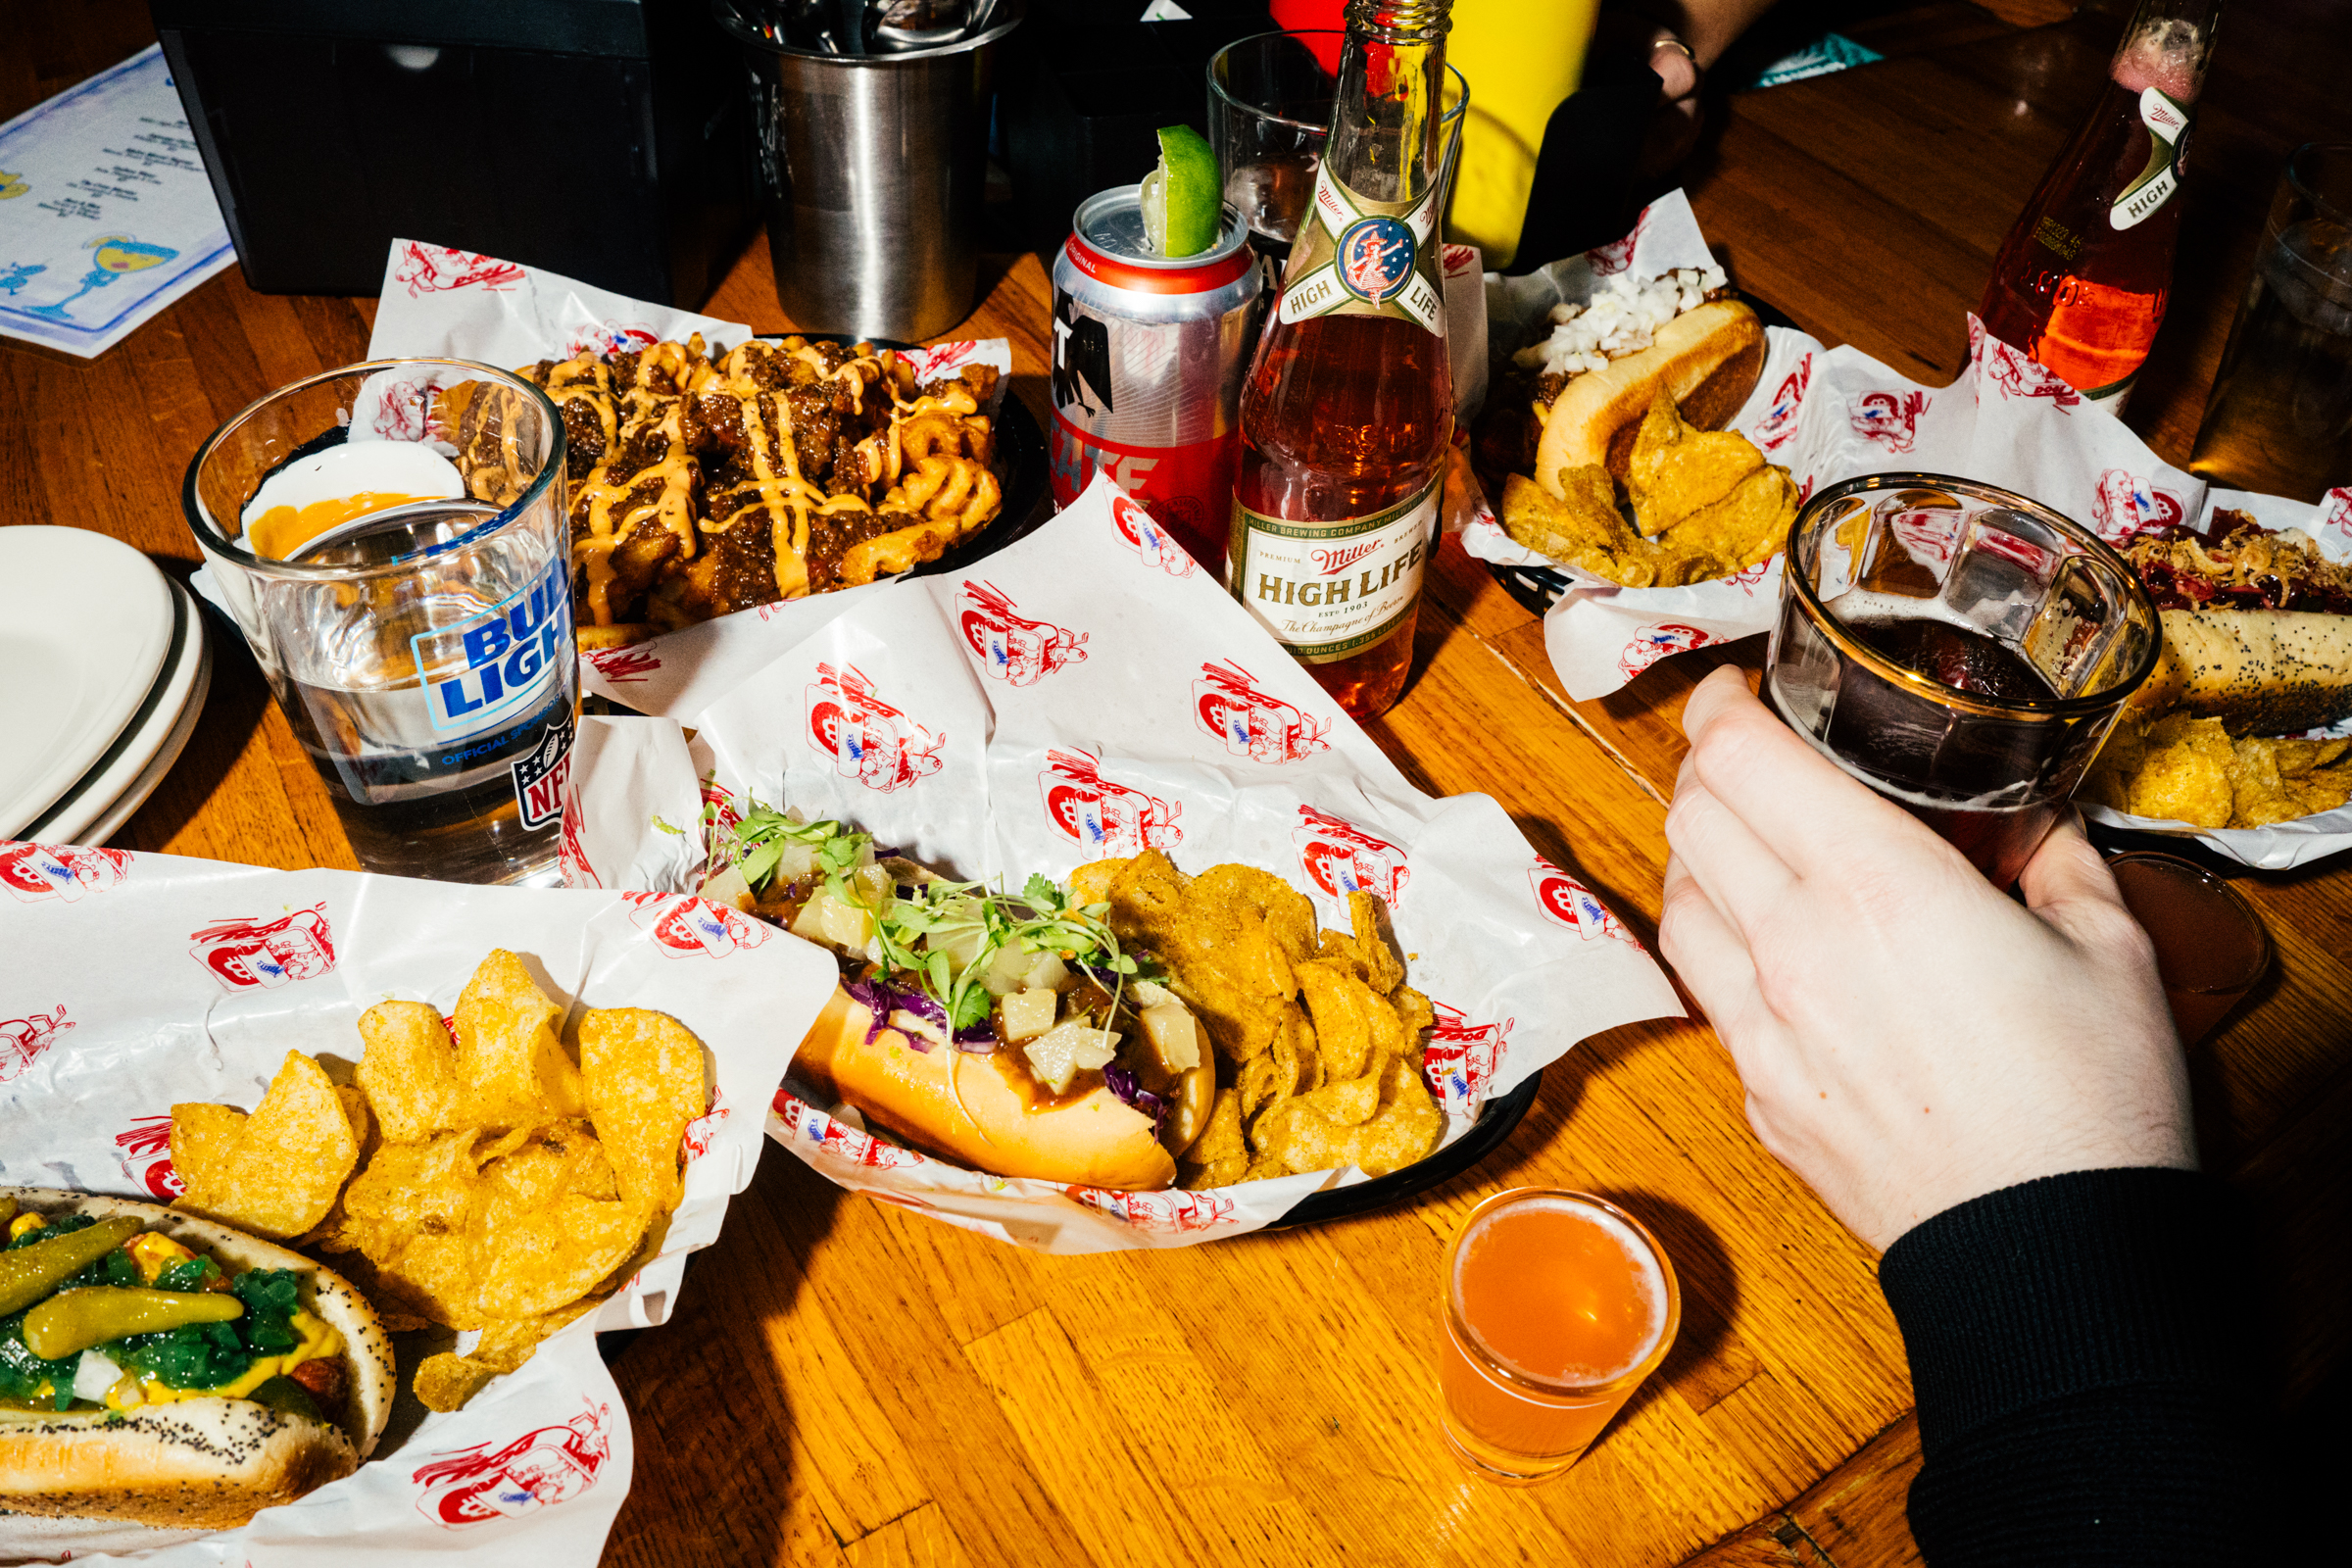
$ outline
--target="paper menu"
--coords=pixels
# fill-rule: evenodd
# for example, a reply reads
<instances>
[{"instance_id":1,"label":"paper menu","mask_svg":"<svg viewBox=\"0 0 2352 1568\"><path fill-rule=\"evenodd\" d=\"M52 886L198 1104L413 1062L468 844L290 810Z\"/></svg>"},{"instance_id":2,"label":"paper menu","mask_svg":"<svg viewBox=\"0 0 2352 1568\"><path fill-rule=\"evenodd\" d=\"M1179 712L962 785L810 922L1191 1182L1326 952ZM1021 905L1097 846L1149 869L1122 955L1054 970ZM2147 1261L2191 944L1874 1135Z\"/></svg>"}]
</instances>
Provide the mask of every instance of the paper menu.
<instances>
[{"instance_id":1,"label":"paper menu","mask_svg":"<svg viewBox=\"0 0 2352 1568\"><path fill-rule=\"evenodd\" d=\"M1235 859L1264 867L1310 895L1322 924L1347 927L1345 893L1361 888L1387 901L1411 982L1439 1006L1429 1073L1458 1138L1484 1104L1592 1033L1681 1009L1661 970L1591 892L1538 855L1492 799L1424 796L1232 597L1105 478L1033 535L958 572L894 582L813 625L767 664L691 713L584 721L570 780L578 879L683 892L699 880L701 858L652 821L682 825L706 799L720 812L757 801L839 818L955 876L1018 885L1033 871L1058 877L1085 861L1157 847L1189 871ZM1309 1192L1365 1179L1356 1171L1315 1173L1203 1193L1102 1193L970 1172L868 1139L853 1118L784 1094L770 1116L770 1134L832 1179L1025 1247L1060 1251L1193 1244L1270 1224Z\"/></svg>"},{"instance_id":2,"label":"paper menu","mask_svg":"<svg viewBox=\"0 0 2352 1568\"><path fill-rule=\"evenodd\" d=\"M94 358L234 259L230 237L159 45L151 48L0 125L0 334L57 347L81 357Z\"/></svg>"},{"instance_id":3,"label":"paper menu","mask_svg":"<svg viewBox=\"0 0 2352 1568\"><path fill-rule=\"evenodd\" d=\"M656 1256L595 1313L545 1344L520 1371L495 1382L465 1408L400 1431L356 1474L236 1529L171 1543L137 1528L0 1515L0 1562L124 1550L151 1564L295 1565L361 1550L371 1562L594 1563L629 1483L629 1417L595 1349L595 1332L664 1322L681 1291L685 1255L716 1240L729 1197L746 1186L763 1148L762 1117L793 1044L834 986L830 957L778 931L730 938L710 906L686 898L472 887L326 870L281 872L123 851L0 843L0 1181L165 1202L178 1190L169 1154L170 1106L184 1100L254 1105L288 1049L354 1060L359 1012L386 996L424 1000L449 1012L472 968L494 945L520 953L560 1003L655 1007L686 1022L709 1050L713 1092L707 1114L688 1128L684 1198Z\"/></svg>"}]
</instances>

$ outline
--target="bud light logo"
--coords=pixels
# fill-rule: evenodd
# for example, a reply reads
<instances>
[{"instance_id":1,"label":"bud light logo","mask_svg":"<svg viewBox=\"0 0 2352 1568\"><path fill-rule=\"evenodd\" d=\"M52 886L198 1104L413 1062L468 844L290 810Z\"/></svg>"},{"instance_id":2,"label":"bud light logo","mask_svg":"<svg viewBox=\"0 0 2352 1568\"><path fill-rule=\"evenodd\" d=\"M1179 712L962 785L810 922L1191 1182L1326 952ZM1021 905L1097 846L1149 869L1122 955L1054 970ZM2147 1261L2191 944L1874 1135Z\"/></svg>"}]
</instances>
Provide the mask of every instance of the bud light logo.
<instances>
[{"instance_id":1,"label":"bud light logo","mask_svg":"<svg viewBox=\"0 0 2352 1568\"><path fill-rule=\"evenodd\" d=\"M1397 218L1376 216L1358 220L1344 230L1337 243L1338 271L1343 286L1354 297L1376 305L1396 296L1413 270L1417 247L1411 228Z\"/></svg>"},{"instance_id":2,"label":"bud light logo","mask_svg":"<svg viewBox=\"0 0 2352 1568\"><path fill-rule=\"evenodd\" d=\"M570 576L568 560L558 558L536 583L471 618L412 638L414 657L427 696L433 729L453 739L480 732L508 716L526 711L554 679L570 638Z\"/></svg>"}]
</instances>

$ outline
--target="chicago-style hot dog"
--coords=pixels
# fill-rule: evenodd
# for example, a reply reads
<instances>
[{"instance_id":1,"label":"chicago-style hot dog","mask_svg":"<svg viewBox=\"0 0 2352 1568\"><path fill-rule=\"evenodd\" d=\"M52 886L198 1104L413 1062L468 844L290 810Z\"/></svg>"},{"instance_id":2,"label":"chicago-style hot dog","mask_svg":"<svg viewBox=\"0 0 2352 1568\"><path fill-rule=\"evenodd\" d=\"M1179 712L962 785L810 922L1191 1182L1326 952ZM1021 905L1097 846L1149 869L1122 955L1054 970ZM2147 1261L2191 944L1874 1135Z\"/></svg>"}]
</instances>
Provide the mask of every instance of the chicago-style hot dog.
<instances>
[{"instance_id":1,"label":"chicago-style hot dog","mask_svg":"<svg viewBox=\"0 0 2352 1568\"><path fill-rule=\"evenodd\" d=\"M2163 661L2132 701L2150 714L2179 707L2200 717L2219 717L2231 735L2291 735L2352 717L2352 569L2330 561L2304 535L2264 530L2248 514L2217 512L2212 538L2180 529L2136 541L2126 552L2160 610L2166 645Z\"/></svg>"},{"instance_id":2,"label":"chicago-style hot dog","mask_svg":"<svg viewBox=\"0 0 2352 1568\"><path fill-rule=\"evenodd\" d=\"M230 1528L354 1471L381 1437L396 1382L390 1346L369 1304L340 1276L275 1245L156 1205L49 1189L0 1188L11 1243L0 1254L0 1508L35 1515L115 1519L180 1528Z\"/></svg>"}]
</instances>

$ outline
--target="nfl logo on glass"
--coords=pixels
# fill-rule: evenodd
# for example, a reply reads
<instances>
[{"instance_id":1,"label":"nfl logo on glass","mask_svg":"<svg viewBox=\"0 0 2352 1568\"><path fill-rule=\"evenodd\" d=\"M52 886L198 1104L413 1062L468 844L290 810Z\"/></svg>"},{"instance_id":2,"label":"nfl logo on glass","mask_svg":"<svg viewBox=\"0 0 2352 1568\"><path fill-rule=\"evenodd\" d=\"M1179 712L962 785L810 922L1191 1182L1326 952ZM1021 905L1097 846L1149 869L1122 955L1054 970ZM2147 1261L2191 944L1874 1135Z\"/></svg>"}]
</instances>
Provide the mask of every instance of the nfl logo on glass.
<instances>
[{"instance_id":1,"label":"nfl logo on glass","mask_svg":"<svg viewBox=\"0 0 2352 1568\"><path fill-rule=\"evenodd\" d=\"M569 717L560 726L550 725L539 745L510 766L523 827L536 829L555 821L562 815L564 787L568 771L569 751L575 729Z\"/></svg>"}]
</instances>

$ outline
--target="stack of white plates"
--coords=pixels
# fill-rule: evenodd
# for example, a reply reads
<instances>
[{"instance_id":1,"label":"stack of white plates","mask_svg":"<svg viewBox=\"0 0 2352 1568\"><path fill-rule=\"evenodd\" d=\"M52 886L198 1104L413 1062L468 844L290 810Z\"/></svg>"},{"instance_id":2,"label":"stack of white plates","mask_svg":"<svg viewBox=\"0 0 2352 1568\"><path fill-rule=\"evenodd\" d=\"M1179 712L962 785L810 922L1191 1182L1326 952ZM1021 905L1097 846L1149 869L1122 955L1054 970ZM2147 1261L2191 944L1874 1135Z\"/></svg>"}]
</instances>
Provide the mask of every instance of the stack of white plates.
<instances>
[{"instance_id":1,"label":"stack of white plates","mask_svg":"<svg viewBox=\"0 0 2352 1568\"><path fill-rule=\"evenodd\" d=\"M182 752L210 689L211 656L200 607L135 549L88 529L19 524L0 528L0 838L60 844L102 845L144 803Z\"/></svg>"}]
</instances>

